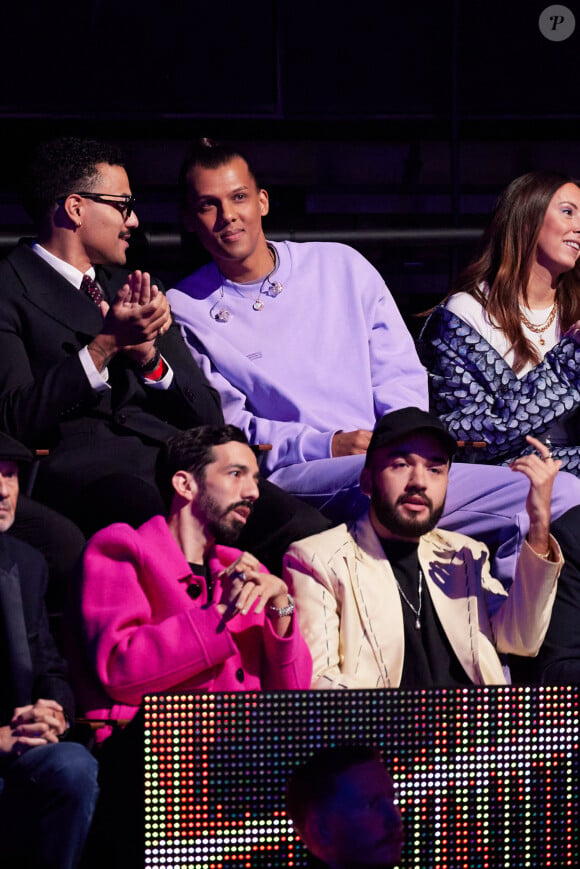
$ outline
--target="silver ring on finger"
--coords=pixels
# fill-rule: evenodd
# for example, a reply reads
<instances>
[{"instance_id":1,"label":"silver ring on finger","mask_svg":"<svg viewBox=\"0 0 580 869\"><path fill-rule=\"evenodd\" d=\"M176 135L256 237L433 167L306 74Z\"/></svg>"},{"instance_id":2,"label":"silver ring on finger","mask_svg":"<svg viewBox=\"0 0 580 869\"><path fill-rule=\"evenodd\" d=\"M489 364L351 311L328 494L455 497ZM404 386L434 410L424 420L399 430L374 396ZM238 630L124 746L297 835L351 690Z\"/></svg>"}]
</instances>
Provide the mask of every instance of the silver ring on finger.
<instances>
[{"instance_id":1,"label":"silver ring on finger","mask_svg":"<svg viewBox=\"0 0 580 869\"><path fill-rule=\"evenodd\" d=\"M542 460L545 461L546 461L553 458L553 456L551 452L544 456L542 456Z\"/></svg>"}]
</instances>

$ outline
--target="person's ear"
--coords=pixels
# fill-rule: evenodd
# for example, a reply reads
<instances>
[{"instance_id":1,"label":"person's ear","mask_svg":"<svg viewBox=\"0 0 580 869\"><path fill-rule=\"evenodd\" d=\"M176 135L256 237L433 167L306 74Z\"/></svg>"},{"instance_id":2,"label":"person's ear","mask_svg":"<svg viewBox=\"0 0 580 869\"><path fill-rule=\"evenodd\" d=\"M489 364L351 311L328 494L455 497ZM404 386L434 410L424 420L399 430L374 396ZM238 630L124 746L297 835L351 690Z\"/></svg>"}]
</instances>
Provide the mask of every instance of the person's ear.
<instances>
[{"instance_id":1,"label":"person's ear","mask_svg":"<svg viewBox=\"0 0 580 869\"><path fill-rule=\"evenodd\" d=\"M172 478L172 485L175 493L185 500L191 501L197 496L198 487L194 477L190 472L182 470L175 472Z\"/></svg>"},{"instance_id":2,"label":"person's ear","mask_svg":"<svg viewBox=\"0 0 580 869\"><path fill-rule=\"evenodd\" d=\"M262 217L266 216L269 212L269 197L267 191L263 189L259 189L258 193L258 197L260 206L260 212Z\"/></svg>"},{"instance_id":3,"label":"person's ear","mask_svg":"<svg viewBox=\"0 0 580 869\"><path fill-rule=\"evenodd\" d=\"M62 206L65 213L68 218L74 226L79 227L82 225L83 199L76 194L70 194L64 201Z\"/></svg>"},{"instance_id":4,"label":"person's ear","mask_svg":"<svg viewBox=\"0 0 580 869\"><path fill-rule=\"evenodd\" d=\"M299 831L302 839L308 850L318 858L324 861L329 857L329 849L332 845L332 841L330 829L325 813L317 810L312 810L305 820L303 830Z\"/></svg>"}]
</instances>

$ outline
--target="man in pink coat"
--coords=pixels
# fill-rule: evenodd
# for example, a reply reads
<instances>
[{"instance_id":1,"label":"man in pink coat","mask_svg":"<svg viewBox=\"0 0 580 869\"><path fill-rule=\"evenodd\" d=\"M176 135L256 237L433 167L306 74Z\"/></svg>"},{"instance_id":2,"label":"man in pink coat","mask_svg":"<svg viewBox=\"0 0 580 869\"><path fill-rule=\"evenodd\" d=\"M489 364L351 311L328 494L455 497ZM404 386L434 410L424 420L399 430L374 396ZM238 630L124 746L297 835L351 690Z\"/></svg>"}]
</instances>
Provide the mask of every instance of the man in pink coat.
<instances>
[{"instance_id":1,"label":"man in pink coat","mask_svg":"<svg viewBox=\"0 0 580 869\"><path fill-rule=\"evenodd\" d=\"M244 434L232 425L202 427L178 433L169 440L160 468L159 481L171 498L168 517L155 516L137 529L119 523L99 531L88 543L83 560L80 590L80 653L75 655L79 705L89 718L133 719L127 727L104 741L101 748L101 804L97 811L95 842L91 851L98 866L99 844L117 823L122 823L122 845L115 846L114 866L142 866L142 763L143 753L140 717L133 718L145 693L166 693L308 689L312 674L311 656L296 623L293 601L283 580L270 574L251 554L230 547L246 523L258 494L258 464ZM111 733L108 727L98 733L101 738Z\"/></svg>"},{"instance_id":2,"label":"man in pink coat","mask_svg":"<svg viewBox=\"0 0 580 869\"><path fill-rule=\"evenodd\" d=\"M96 534L87 546L83 562L80 600L83 644L89 658L93 676L89 681L79 680L80 703L88 717L132 719L145 693L167 693L309 688L311 658L292 615L294 606L283 580L270 574L252 555L222 544L233 543L244 526L258 496L258 465L243 433L230 425L218 427L204 426L177 434L169 441L160 476L162 485L170 484L172 495L168 518L157 516L136 529L124 524L111 525Z\"/></svg>"}]
</instances>

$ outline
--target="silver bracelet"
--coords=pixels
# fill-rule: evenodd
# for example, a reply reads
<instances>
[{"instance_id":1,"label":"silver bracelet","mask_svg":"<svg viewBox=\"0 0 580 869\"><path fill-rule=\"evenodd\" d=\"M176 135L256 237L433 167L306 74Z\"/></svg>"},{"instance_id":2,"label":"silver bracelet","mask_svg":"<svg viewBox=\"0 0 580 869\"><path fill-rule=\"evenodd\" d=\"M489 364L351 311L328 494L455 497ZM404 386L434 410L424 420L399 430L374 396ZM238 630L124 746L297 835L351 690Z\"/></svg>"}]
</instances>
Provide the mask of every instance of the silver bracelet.
<instances>
[{"instance_id":1,"label":"silver bracelet","mask_svg":"<svg viewBox=\"0 0 580 869\"><path fill-rule=\"evenodd\" d=\"M288 592L288 597L289 603L284 607L279 608L271 604L267 604L267 611L271 614L279 618L291 615L294 611L295 607L295 603L293 598Z\"/></svg>"}]
</instances>

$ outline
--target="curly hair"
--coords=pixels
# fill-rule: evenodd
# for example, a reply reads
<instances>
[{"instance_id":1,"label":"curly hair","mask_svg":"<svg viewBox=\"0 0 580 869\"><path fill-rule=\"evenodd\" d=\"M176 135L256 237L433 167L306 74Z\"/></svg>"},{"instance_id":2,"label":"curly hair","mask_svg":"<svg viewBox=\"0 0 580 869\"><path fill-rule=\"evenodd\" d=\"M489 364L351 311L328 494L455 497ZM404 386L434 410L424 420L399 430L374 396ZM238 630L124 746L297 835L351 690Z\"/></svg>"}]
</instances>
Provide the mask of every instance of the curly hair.
<instances>
[{"instance_id":1,"label":"curly hair","mask_svg":"<svg viewBox=\"0 0 580 869\"><path fill-rule=\"evenodd\" d=\"M75 137L62 137L41 143L36 149L25 167L21 184L21 198L24 206L38 228L42 226L59 199L63 198L78 190L93 190L98 178L97 164L107 164L117 166L124 166L124 159L121 151L116 145L91 139L86 139Z\"/></svg>"}]
</instances>

